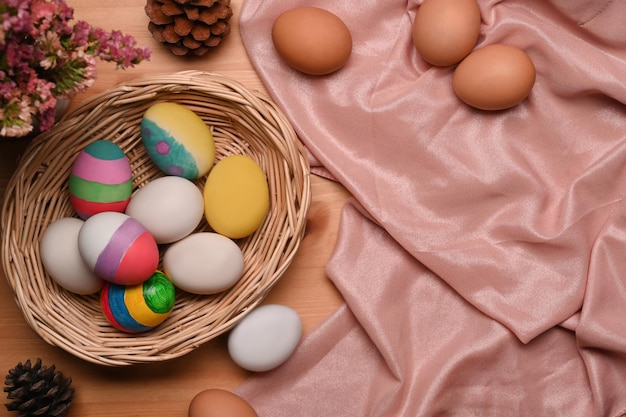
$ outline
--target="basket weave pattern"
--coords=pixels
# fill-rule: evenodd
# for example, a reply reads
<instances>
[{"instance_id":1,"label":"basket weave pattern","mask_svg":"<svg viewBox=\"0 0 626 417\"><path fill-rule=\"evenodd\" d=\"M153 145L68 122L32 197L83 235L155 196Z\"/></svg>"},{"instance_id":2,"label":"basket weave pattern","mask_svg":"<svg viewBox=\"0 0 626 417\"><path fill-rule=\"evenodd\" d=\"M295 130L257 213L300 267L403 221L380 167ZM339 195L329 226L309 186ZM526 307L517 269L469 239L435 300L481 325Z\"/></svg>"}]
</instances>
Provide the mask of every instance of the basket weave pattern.
<instances>
[{"instance_id":1,"label":"basket weave pattern","mask_svg":"<svg viewBox=\"0 0 626 417\"><path fill-rule=\"evenodd\" d=\"M29 145L8 185L2 212L2 263L16 301L27 322L45 341L87 361L104 365L119 366L166 360L182 356L230 329L248 312L260 303L290 264L304 235L310 200L309 165L304 151L291 126L279 109L266 96L248 90L237 82L219 74L194 71L178 73L128 82L97 95L71 110L54 128L38 137ZM43 270L39 252L40 239L47 225L62 217L75 216L69 197L67 186L70 170L77 155L87 144L98 139L106 139L118 144L127 155L133 171L134 190L163 175L150 160L141 143L140 121L147 108L159 101L174 101L195 111L212 129L216 146L216 161L231 154L244 154L254 159L266 174L270 192L270 210L262 225L253 235L237 241L243 252L245 265L243 276L231 289L216 295L195 295L178 290L176 304L170 317L155 329L145 333L128 334L117 331L105 320L100 307L98 294L90 296L75 295L59 287ZM197 231L209 231L209 227L204 220ZM202 188L204 179L195 181Z\"/></svg>"}]
</instances>

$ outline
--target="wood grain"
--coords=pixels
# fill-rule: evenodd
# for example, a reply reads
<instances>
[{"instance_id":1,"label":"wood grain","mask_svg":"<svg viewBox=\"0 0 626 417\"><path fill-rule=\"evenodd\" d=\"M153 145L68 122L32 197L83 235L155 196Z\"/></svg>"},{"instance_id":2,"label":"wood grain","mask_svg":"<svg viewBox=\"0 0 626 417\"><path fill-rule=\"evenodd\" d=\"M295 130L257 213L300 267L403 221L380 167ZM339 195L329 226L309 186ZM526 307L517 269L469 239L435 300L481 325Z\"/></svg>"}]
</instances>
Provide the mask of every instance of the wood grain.
<instances>
[{"instance_id":1,"label":"wood grain","mask_svg":"<svg viewBox=\"0 0 626 417\"><path fill-rule=\"evenodd\" d=\"M225 336L216 339L184 357L162 363L120 368L110 368L88 363L44 342L28 327L14 301L12 292L5 279L4 272L0 270L0 372L6 373L19 362L41 358L45 364L54 365L65 374L71 376L77 393L68 417L152 416L156 414L172 417L185 417L190 400L199 391L209 388L231 389L243 382L250 374L235 365L228 356ZM249 61L239 35L238 21L242 0L231 0L234 14L231 20L232 30L221 46L202 58L181 58L173 55L152 38L147 29L148 20L144 12L144 0L67 0L75 10L75 17L107 29L119 29L136 37L140 45L148 45L153 51L152 59L130 70L116 70L111 64L99 64L97 81L87 92L79 95L72 102L73 107L93 94L101 92L123 81L146 75L154 75L192 69L218 72L233 78L251 89L267 93ZM288 271L264 302L287 305L295 309L302 317L305 333L309 332L338 307L344 301L325 274L325 266L334 248L341 209L349 196L348 192L339 184L314 176L312 180L312 200L305 238L297 255ZM6 186L27 143L23 142L0 142L0 195L3 199ZM0 416L12 416L4 407L0 407Z\"/></svg>"}]
</instances>

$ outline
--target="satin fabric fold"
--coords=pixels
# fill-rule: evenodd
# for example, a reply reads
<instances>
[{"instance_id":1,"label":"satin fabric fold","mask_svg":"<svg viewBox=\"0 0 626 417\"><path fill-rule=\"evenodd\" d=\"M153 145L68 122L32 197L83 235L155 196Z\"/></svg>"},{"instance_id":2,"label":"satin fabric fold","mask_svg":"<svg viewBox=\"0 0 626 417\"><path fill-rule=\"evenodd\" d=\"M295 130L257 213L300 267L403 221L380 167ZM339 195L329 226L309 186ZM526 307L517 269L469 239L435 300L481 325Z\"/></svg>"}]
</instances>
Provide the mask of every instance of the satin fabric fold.
<instances>
[{"instance_id":1,"label":"satin fabric fold","mask_svg":"<svg viewBox=\"0 0 626 417\"><path fill-rule=\"evenodd\" d=\"M296 416L533 416L600 416L619 415L623 410L611 403L599 404L593 394L605 392L611 386L613 395L622 389L625 362L596 351L580 352L574 333L561 327L551 329L527 344L521 343L508 329L477 310L407 252L382 229L368 219L355 204L349 204L343 212L340 233L360 237L356 239L342 239L328 266L328 273L346 297L346 305L338 310L302 342L294 356L276 370L253 376L236 391L254 406L260 416L286 417ZM602 372L587 379L586 362ZM345 265L353 265L349 274Z\"/></svg>"},{"instance_id":2,"label":"satin fabric fold","mask_svg":"<svg viewBox=\"0 0 626 417\"><path fill-rule=\"evenodd\" d=\"M311 155L315 171L339 181L351 191L360 210L347 209L328 274L346 299L346 306L311 336L282 371L253 378L240 389L269 415L280 415L292 396L326 394L331 414L313 412L314 401L296 401L291 415L525 415L616 416L626 411L626 322L622 319L626 306L626 202L626 36L618 29L626 18L626 4L610 1L479 1L483 22L477 47L498 42L516 45L527 52L537 68L537 80L529 98L514 108L499 112L481 112L459 102L451 88L452 68L432 67L420 59L411 42L411 26L419 1L364 1L357 4L322 1L282 2L247 0L241 12L240 29L248 54L271 95L286 113ZM321 6L343 18L353 35L353 53L346 67L329 76L313 77L295 72L282 62L271 45L271 24L282 11L301 5ZM335 372L326 361L344 365L346 389L326 390L318 386ZM352 411L343 412L348 397L362 402L360 390L367 390L367 401ZM335 326L349 326L352 339L338 342ZM285 390L280 401L265 392L267 383ZM368 375L352 379L346 369L358 367ZM360 389L353 385L370 377L371 383ZM362 356L350 352L361 347Z\"/></svg>"}]
</instances>

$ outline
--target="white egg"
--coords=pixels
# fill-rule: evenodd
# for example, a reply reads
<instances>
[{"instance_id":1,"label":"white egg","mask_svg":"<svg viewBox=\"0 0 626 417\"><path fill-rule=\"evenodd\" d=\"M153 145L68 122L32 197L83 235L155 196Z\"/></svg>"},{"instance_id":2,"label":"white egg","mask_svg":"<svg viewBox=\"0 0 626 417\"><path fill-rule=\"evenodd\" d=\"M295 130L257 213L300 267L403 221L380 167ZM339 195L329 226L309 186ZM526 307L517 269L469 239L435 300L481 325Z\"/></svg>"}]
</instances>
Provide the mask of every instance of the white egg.
<instances>
[{"instance_id":1,"label":"white egg","mask_svg":"<svg viewBox=\"0 0 626 417\"><path fill-rule=\"evenodd\" d=\"M229 334L228 343L228 351L233 361L242 368L255 372L264 372L278 367L292 355L302 336L302 325L299 315L292 309L286 306L275 304L268 304L256 308L237 324Z\"/></svg>"},{"instance_id":2,"label":"white egg","mask_svg":"<svg viewBox=\"0 0 626 417\"><path fill-rule=\"evenodd\" d=\"M163 268L165 273L172 281L176 287L188 292L198 294L214 294L225 290L233 286L239 279L243 272L244 264L243 253L234 241L222 235L211 232L200 232L191 234L168 247L163 256Z\"/></svg>"},{"instance_id":3,"label":"white egg","mask_svg":"<svg viewBox=\"0 0 626 417\"><path fill-rule=\"evenodd\" d=\"M74 293L84 295L97 293L104 285L105 281L95 275L83 260L78 249L78 236L84 221L78 218L66 217L57 220L50 224L43 233L40 245L40 251L41 259L44 269L54 281L67 290Z\"/></svg>"},{"instance_id":4,"label":"white egg","mask_svg":"<svg viewBox=\"0 0 626 417\"><path fill-rule=\"evenodd\" d=\"M191 234L199 224L204 213L204 202L201 190L190 180L177 176L165 176L152 181L136 191L133 195L126 209L126 214L138 220L153 236L158 244L175 242Z\"/></svg>"}]
</instances>

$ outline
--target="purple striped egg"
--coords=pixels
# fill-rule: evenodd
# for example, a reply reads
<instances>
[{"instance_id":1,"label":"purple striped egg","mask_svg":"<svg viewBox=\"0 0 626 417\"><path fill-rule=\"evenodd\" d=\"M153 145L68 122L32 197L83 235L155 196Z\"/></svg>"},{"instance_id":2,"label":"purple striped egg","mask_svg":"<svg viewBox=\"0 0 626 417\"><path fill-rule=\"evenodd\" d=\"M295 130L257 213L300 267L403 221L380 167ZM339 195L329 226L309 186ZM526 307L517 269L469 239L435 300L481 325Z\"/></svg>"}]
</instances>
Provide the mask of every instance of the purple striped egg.
<instances>
[{"instance_id":1,"label":"purple striped egg","mask_svg":"<svg viewBox=\"0 0 626 417\"><path fill-rule=\"evenodd\" d=\"M159 251L155 239L139 221L125 214L116 212L101 212L93 215L84 222L78 234L78 247L80 255L87 265L96 275L109 282L122 285L134 285L144 282L156 271L159 260Z\"/></svg>"}]
</instances>

